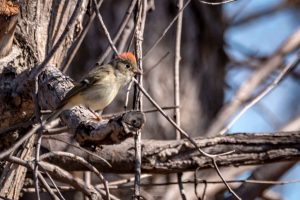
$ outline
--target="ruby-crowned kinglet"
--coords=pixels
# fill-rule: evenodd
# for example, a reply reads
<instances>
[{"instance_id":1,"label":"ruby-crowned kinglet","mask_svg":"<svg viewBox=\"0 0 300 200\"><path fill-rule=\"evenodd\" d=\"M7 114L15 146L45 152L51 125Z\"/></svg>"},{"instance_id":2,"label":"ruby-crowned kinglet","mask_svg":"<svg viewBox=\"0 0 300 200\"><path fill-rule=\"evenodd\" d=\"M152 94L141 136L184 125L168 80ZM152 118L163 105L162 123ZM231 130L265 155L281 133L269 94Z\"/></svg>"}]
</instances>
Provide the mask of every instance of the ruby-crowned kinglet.
<instances>
[{"instance_id":1,"label":"ruby-crowned kinglet","mask_svg":"<svg viewBox=\"0 0 300 200\"><path fill-rule=\"evenodd\" d=\"M82 105L88 108L96 111L98 110L102 110L111 103L118 93L119 89L126 85L131 81L132 77L136 74L140 74L137 64L135 56L130 52L126 52L119 55L109 63L101 66L97 64L85 77L68 92L64 98L59 104L56 110L55 110L47 117L46 121L50 121L54 119L63 111L71 108L78 105Z\"/></svg>"}]
</instances>

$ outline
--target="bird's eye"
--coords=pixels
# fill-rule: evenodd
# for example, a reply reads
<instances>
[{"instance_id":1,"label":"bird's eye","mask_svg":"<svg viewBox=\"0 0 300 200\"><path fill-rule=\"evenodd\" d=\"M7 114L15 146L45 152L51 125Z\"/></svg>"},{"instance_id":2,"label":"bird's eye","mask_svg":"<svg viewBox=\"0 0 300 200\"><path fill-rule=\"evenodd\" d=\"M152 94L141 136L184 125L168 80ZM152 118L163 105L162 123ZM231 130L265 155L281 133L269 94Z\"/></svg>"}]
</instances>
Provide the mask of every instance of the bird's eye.
<instances>
[{"instance_id":1,"label":"bird's eye","mask_svg":"<svg viewBox=\"0 0 300 200\"><path fill-rule=\"evenodd\" d=\"M131 66L129 64L126 64L125 66L128 70Z\"/></svg>"}]
</instances>

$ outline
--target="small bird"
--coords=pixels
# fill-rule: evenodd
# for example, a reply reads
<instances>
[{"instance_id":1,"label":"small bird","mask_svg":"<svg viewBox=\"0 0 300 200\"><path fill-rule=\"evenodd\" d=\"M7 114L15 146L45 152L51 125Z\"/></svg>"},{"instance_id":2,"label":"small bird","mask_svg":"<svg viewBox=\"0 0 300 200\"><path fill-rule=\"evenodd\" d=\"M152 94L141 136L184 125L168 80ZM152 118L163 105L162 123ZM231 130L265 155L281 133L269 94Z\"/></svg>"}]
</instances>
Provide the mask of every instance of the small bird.
<instances>
[{"instance_id":1,"label":"small bird","mask_svg":"<svg viewBox=\"0 0 300 200\"><path fill-rule=\"evenodd\" d=\"M93 112L98 120L102 119L94 111L102 110L110 104L119 92L119 89L128 84L135 75L141 73L137 66L136 57L130 52L124 52L118 56L109 63L101 66L98 64L78 83L69 91L64 98L59 104L57 108L47 117L46 121L51 121L57 117L63 111L71 108L78 105L82 105L88 108L92 112Z\"/></svg>"}]
</instances>

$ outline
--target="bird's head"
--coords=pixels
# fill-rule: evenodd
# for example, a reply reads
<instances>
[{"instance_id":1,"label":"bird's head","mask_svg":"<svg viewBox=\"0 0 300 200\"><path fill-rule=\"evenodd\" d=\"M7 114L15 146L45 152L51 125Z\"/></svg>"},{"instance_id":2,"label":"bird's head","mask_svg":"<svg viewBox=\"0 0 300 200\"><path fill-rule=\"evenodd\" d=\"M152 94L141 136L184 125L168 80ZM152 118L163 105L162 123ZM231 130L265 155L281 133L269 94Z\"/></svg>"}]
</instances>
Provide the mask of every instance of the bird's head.
<instances>
[{"instance_id":1,"label":"bird's head","mask_svg":"<svg viewBox=\"0 0 300 200\"><path fill-rule=\"evenodd\" d=\"M133 53L129 52L124 52L117 56L117 58L113 61L117 71L121 74L126 77L126 82L129 82L133 76L137 74L141 74L141 71L138 69L137 64L136 58Z\"/></svg>"}]
</instances>

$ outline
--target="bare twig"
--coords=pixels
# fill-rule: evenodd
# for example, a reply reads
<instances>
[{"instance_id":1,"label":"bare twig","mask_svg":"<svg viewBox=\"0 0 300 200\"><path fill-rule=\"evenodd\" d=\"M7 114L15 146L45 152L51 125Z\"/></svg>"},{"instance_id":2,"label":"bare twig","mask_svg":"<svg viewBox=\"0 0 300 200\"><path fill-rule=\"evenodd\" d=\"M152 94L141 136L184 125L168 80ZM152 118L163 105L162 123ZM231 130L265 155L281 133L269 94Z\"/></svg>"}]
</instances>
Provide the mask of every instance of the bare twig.
<instances>
[{"instance_id":1,"label":"bare twig","mask_svg":"<svg viewBox=\"0 0 300 200\"><path fill-rule=\"evenodd\" d=\"M7 160L14 163L21 165L30 169L33 171L34 171L34 166L28 162L25 161L19 158L13 156L9 156ZM44 178L41 174L42 173L38 172L38 177L41 182L45 188L52 198L52 199L56 200L60 200L59 199L57 196L48 184Z\"/></svg>"},{"instance_id":2,"label":"bare twig","mask_svg":"<svg viewBox=\"0 0 300 200\"><path fill-rule=\"evenodd\" d=\"M28 132L19 140L15 143L14 144L14 145L6 150L5 150L0 153L0 160L8 156L14 151L19 148L22 144L34 134L40 127L39 125L36 125Z\"/></svg>"},{"instance_id":3,"label":"bare twig","mask_svg":"<svg viewBox=\"0 0 300 200\"><path fill-rule=\"evenodd\" d=\"M169 30L176 21L180 14L189 4L191 1L192 0L187 0L187 1L183 6L178 12L177 14L172 20L169 24L164 30L161 34L160 36L154 43L146 52L144 55L144 59L146 58L159 43L164 37Z\"/></svg>"},{"instance_id":4,"label":"bare twig","mask_svg":"<svg viewBox=\"0 0 300 200\"><path fill-rule=\"evenodd\" d=\"M142 73L143 71L142 59L143 53L142 44L146 19L147 9L147 0L138 0L137 6L136 19L135 40L135 47L137 58L137 63L139 68ZM135 184L134 191L134 199L138 199L137 200L141 199L140 185L141 177L141 166L142 162L141 155L141 132L139 129L136 133L135 138L135 177L134 186ZM143 104L142 99L142 93L138 91L136 87L135 86L134 99L134 108L142 111ZM139 75L138 79L138 83L143 86L143 77Z\"/></svg>"},{"instance_id":5,"label":"bare twig","mask_svg":"<svg viewBox=\"0 0 300 200\"><path fill-rule=\"evenodd\" d=\"M115 46L114 43L111 38L109 33L107 29L100 13L97 7L97 3L96 0L93 0L94 6L93 6L95 11L97 15L97 17L100 23L105 35L108 40L109 43L111 47L115 53L116 54L118 55L119 54L118 51Z\"/></svg>"},{"instance_id":6,"label":"bare twig","mask_svg":"<svg viewBox=\"0 0 300 200\"><path fill-rule=\"evenodd\" d=\"M71 158L73 160L83 165L89 169L90 171L94 172L101 181L103 184L106 192L106 196L108 200L110 199L110 195L108 187L108 183L107 182L100 172L96 168L83 158L74 154L66 152L54 151L43 155L42 159L45 159L49 157L55 156L59 156ZM88 185L87 186L88 188Z\"/></svg>"},{"instance_id":7,"label":"bare twig","mask_svg":"<svg viewBox=\"0 0 300 200\"><path fill-rule=\"evenodd\" d=\"M91 17L90 17L88 22L81 33L80 34L76 40L72 45L70 48L70 55L68 55L63 65L62 66L61 70L64 72L66 72L68 69L81 44L83 40L88 32L89 29L93 22L96 15L96 14L94 11ZM99 10L103 2L103 0L100 0L97 5L97 9Z\"/></svg>"},{"instance_id":8,"label":"bare twig","mask_svg":"<svg viewBox=\"0 0 300 200\"><path fill-rule=\"evenodd\" d=\"M55 165L42 161L38 163L41 166L55 179L64 183L68 184L72 186L78 190L89 196L90 198L95 199L100 196L100 195L94 187L92 186L89 187L85 185L83 180L75 177L70 174L70 173Z\"/></svg>"},{"instance_id":9,"label":"bare twig","mask_svg":"<svg viewBox=\"0 0 300 200\"><path fill-rule=\"evenodd\" d=\"M37 199L40 200L39 184L38 173L38 166L40 151L41 142L42 138L42 130L37 130L38 134L37 136L36 151L35 156L34 173L34 177L35 187L36 191ZM39 123L42 128L43 128L43 126L41 116L40 108L38 100L38 77L39 76L35 77L35 85L33 97L33 100L35 108L34 110L35 112L35 117L36 119Z\"/></svg>"},{"instance_id":10,"label":"bare twig","mask_svg":"<svg viewBox=\"0 0 300 200\"><path fill-rule=\"evenodd\" d=\"M167 56L171 53L169 52L165 52L167 53L163 55L153 66L149 67L149 69L142 74L145 76L148 74L154 69L159 66L160 63L166 58L167 58Z\"/></svg>"},{"instance_id":11,"label":"bare twig","mask_svg":"<svg viewBox=\"0 0 300 200\"><path fill-rule=\"evenodd\" d=\"M200 0L198 0L199 2L204 4L216 6L214 5L221 5L234 2L238 0L227 0L216 2L211 2Z\"/></svg>"},{"instance_id":12,"label":"bare twig","mask_svg":"<svg viewBox=\"0 0 300 200\"><path fill-rule=\"evenodd\" d=\"M89 155L93 156L103 161L107 166L112 167L110 163L109 162L98 155L86 149L74 144L68 142L58 138L53 137L49 136L51 137L46 136L45 138L52 140L56 140L64 143L69 145L73 147L81 150ZM43 160L45 155L47 155L45 154L43 155L42 155L40 159L42 159Z\"/></svg>"},{"instance_id":13,"label":"bare twig","mask_svg":"<svg viewBox=\"0 0 300 200\"><path fill-rule=\"evenodd\" d=\"M125 101L124 110L127 111L128 104L130 91L133 84L133 82L131 81L128 86L126 92L126 97Z\"/></svg>"},{"instance_id":14,"label":"bare twig","mask_svg":"<svg viewBox=\"0 0 300 200\"><path fill-rule=\"evenodd\" d=\"M65 199L61 193L61 192L58 187L57 185L50 175L46 170L41 167L44 173L46 174L50 181L53 186L55 187L56 191L59 195L62 200L66 200Z\"/></svg>"},{"instance_id":15,"label":"bare twig","mask_svg":"<svg viewBox=\"0 0 300 200\"><path fill-rule=\"evenodd\" d=\"M175 54L174 75L174 106L178 108L174 108L174 116L175 122L180 128L181 124L180 122L181 117L180 114L180 83L180 70L181 50L181 42L182 26L183 12L179 12L178 18L177 21L176 33ZM185 200L187 199L182 182L182 173L177 173L177 177L179 189L180 194L182 199ZM183 5L183 0L178 0L177 3L178 10L182 9ZM177 141L181 139L181 135L179 131L175 128L176 137Z\"/></svg>"},{"instance_id":16,"label":"bare twig","mask_svg":"<svg viewBox=\"0 0 300 200\"><path fill-rule=\"evenodd\" d=\"M121 24L116 35L113 40L114 45L117 42L126 26L127 25L131 15L137 2L137 0L132 0L128 8ZM97 60L99 60L98 63L101 64L103 63L105 59L109 54L111 49L109 45L106 49L104 54Z\"/></svg>"},{"instance_id":17,"label":"bare twig","mask_svg":"<svg viewBox=\"0 0 300 200\"><path fill-rule=\"evenodd\" d=\"M236 199L241 200L241 198L234 192L225 179L222 175L218 167L215 159L213 159L213 164L216 171L218 175L221 179L223 183L224 183L226 187L229 191L230 193L234 195Z\"/></svg>"},{"instance_id":18,"label":"bare twig","mask_svg":"<svg viewBox=\"0 0 300 200\"><path fill-rule=\"evenodd\" d=\"M134 110L127 110L128 111L118 112L119 113L106 114L101 117L104 119L109 119L115 116L121 115L127 113L125 112L130 112ZM158 112L160 111L156 108L151 108L153 109L147 109L143 110L143 113L147 114L148 113ZM177 107L174 106L162 106L161 108L164 110L172 110ZM126 108L124 109L126 110Z\"/></svg>"},{"instance_id":19,"label":"bare twig","mask_svg":"<svg viewBox=\"0 0 300 200\"><path fill-rule=\"evenodd\" d=\"M91 185L91 172L89 171L85 171L84 174L84 180L86 185L89 186ZM87 196L85 196L85 200L89 200L89 197Z\"/></svg>"},{"instance_id":20,"label":"bare twig","mask_svg":"<svg viewBox=\"0 0 300 200\"><path fill-rule=\"evenodd\" d=\"M67 132L69 129L67 126L63 126L63 127L54 128L45 130L46 131L42 134L45 135L55 135Z\"/></svg>"},{"instance_id":21,"label":"bare twig","mask_svg":"<svg viewBox=\"0 0 300 200\"><path fill-rule=\"evenodd\" d=\"M11 153L17 149L29 138L39 130L42 126L41 124L37 124L39 125L34 125L32 129L29 131L12 146L6 150L2 151L0 154L0 160L6 157ZM52 123L47 126L50 128L56 125L53 120L53 122L50 122Z\"/></svg>"},{"instance_id":22,"label":"bare twig","mask_svg":"<svg viewBox=\"0 0 300 200\"><path fill-rule=\"evenodd\" d=\"M300 57L298 54L297 57L291 62L285 66L279 74L270 85L269 85L259 94L250 102L240 111L226 127L222 130L220 132L221 135L226 133L235 123L244 113L258 102L264 97L268 94L283 80L286 75L297 67L300 62Z\"/></svg>"}]
</instances>

